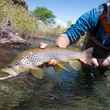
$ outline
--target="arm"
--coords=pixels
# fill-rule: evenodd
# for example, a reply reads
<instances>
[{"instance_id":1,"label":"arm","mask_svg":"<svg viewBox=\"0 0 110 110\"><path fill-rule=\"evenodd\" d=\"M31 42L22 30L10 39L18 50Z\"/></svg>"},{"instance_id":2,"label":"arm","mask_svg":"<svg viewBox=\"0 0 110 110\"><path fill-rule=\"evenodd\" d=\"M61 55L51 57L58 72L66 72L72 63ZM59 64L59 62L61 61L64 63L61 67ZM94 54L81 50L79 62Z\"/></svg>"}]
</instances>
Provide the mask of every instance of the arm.
<instances>
[{"instance_id":1,"label":"arm","mask_svg":"<svg viewBox=\"0 0 110 110\"><path fill-rule=\"evenodd\" d=\"M97 8L95 8L91 10L86 13L85 13L78 19L74 25L71 25L71 27L67 29L68 30L58 37L56 44L60 47L66 48L67 46L73 43L78 39L79 39L81 35L85 34L85 32L88 32L95 28L98 22L99 17L102 13L103 11L103 7L102 5Z\"/></svg>"}]
</instances>

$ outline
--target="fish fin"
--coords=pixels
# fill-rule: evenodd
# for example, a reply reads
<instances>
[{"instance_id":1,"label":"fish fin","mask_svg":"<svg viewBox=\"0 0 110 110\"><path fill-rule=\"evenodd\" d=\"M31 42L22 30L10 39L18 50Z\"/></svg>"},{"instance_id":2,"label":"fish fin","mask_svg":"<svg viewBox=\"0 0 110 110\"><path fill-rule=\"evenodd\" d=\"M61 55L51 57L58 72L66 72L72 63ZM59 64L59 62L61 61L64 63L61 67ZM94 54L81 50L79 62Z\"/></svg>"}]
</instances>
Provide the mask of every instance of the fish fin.
<instances>
[{"instance_id":1,"label":"fish fin","mask_svg":"<svg viewBox=\"0 0 110 110\"><path fill-rule=\"evenodd\" d=\"M10 75L2 77L0 77L0 80L5 80L10 78L17 77L15 75L11 75L10 73Z\"/></svg>"},{"instance_id":2,"label":"fish fin","mask_svg":"<svg viewBox=\"0 0 110 110\"><path fill-rule=\"evenodd\" d=\"M71 60L73 61L68 61L68 62L72 69L77 70L75 71L79 71L81 69L81 65L80 61L76 60Z\"/></svg>"},{"instance_id":3,"label":"fish fin","mask_svg":"<svg viewBox=\"0 0 110 110\"><path fill-rule=\"evenodd\" d=\"M91 60L93 51L93 47L87 49L81 53L80 61L81 61L86 64L91 64Z\"/></svg>"},{"instance_id":4,"label":"fish fin","mask_svg":"<svg viewBox=\"0 0 110 110\"><path fill-rule=\"evenodd\" d=\"M0 80L3 80L15 77L19 74L14 71L12 70L14 69L8 68L4 68L0 70L5 73L6 73L10 74L8 76L0 77Z\"/></svg>"},{"instance_id":5,"label":"fish fin","mask_svg":"<svg viewBox=\"0 0 110 110\"><path fill-rule=\"evenodd\" d=\"M44 76L43 69L37 67L35 68L30 70L31 74L35 77L39 79L43 79Z\"/></svg>"},{"instance_id":6,"label":"fish fin","mask_svg":"<svg viewBox=\"0 0 110 110\"><path fill-rule=\"evenodd\" d=\"M63 69L68 72L71 72L63 65L64 63L62 65L61 61L60 63L58 62L55 66L55 70L60 71L62 69Z\"/></svg>"},{"instance_id":7,"label":"fish fin","mask_svg":"<svg viewBox=\"0 0 110 110\"><path fill-rule=\"evenodd\" d=\"M3 71L1 72L8 73L10 75L17 76L19 74L16 72L11 68L4 68L0 70Z\"/></svg>"}]
</instances>

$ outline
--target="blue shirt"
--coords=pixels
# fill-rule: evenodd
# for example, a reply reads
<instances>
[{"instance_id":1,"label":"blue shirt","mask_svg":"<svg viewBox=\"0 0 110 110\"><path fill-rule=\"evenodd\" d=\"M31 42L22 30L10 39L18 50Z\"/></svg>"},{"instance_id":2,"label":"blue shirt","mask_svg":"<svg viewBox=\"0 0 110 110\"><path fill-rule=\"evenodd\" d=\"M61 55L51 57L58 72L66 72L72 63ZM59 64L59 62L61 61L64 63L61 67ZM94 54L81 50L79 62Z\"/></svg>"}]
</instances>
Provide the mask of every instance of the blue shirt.
<instances>
[{"instance_id":1,"label":"blue shirt","mask_svg":"<svg viewBox=\"0 0 110 110\"><path fill-rule=\"evenodd\" d=\"M67 29L67 31L63 33L66 34L70 42L70 44L73 43L82 35L86 32L90 32L95 29L96 29L97 23L98 25L99 17L103 14L104 8L104 6L102 5L98 6L97 8L93 8L93 9L85 13L78 19L74 25L71 25L71 27ZM104 32L103 25L102 27L101 23L97 31L95 37L96 35L97 40L104 46L106 46L104 47L110 46L110 37L107 36Z\"/></svg>"}]
</instances>

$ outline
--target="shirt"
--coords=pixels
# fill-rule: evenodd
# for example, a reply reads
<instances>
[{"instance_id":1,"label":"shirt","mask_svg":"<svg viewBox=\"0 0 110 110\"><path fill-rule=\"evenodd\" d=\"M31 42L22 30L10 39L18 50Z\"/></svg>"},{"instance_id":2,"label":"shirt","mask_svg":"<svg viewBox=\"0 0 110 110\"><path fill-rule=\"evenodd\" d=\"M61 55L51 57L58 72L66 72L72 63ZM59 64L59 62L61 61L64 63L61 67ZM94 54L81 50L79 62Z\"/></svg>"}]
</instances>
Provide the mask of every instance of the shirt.
<instances>
[{"instance_id":1,"label":"shirt","mask_svg":"<svg viewBox=\"0 0 110 110\"><path fill-rule=\"evenodd\" d=\"M79 18L76 22L76 23L71 25L70 28L68 28L66 32L63 33L67 35L64 37L68 37L68 38L70 42L70 44L73 43L82 35L86 32L93 32L95 30L99 20L99 17L103 14L104 8L104 4L103 4L99 6L95 8L94 8L89 11L85 13L81 16ZM99 23L98 29L95 35L95 36L100 43L104 46L106 46L104 47L110 46L110 37L109 37L105 34L103 26L100 24Z\"/></svg>"}]
</instances>

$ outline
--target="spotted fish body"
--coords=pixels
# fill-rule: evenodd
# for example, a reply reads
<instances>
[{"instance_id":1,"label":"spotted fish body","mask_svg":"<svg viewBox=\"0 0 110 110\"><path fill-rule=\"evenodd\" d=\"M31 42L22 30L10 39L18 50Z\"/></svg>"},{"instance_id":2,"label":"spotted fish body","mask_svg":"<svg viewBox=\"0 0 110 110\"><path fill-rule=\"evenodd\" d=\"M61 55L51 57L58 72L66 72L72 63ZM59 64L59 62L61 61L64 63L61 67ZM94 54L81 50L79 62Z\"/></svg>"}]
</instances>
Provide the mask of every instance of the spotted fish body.
<instances>
[{"instance_id":1,"label":"spotted fish body","mask_svg":"<svg viewBox=\"0 0 110 110\"><path fill-rule=\"evenodd\" d=\"M66 49L54 48L48 48L46 49L31 49L23 52L19 54L11 64L11 68L6 68L1 70L5 72L6 72L10 75L6 77L1 77L0 79L6 79L10 77L16 76L20 73L23 72L27 72L31 69L35 70L37 67L47 62L51 59L56 59L58 61L68 62L68 60L75 59L82 60L89 63L90 62L90 58L92 54L91 55L92 51L92 48L85 50L87 51L81 52Z\"/></svg>"}]
</instances>

